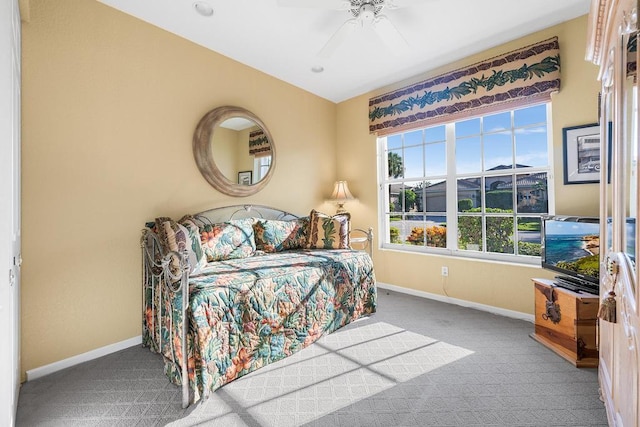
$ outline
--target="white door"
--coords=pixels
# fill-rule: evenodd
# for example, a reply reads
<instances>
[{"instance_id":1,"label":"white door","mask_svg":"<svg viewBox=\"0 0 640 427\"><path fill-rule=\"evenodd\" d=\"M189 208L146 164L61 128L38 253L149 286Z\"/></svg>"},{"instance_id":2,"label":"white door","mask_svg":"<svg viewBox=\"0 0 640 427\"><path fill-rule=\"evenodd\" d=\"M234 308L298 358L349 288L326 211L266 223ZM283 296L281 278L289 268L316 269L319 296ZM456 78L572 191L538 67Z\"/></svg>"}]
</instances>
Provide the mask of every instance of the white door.
<instances>
[{"instance_id":1,"label":"white door","mask_svg":"<svg viewBox=\"0 0 640 427\"><path fill-rule=\"evenodd\" d=\"M606 347L608 354L600 356L608 375L608 384L604 384L609 388L610 396L609 417L613 426L620 427L637 427L639 419L639 398L638 391L640 376L639 370L640 356L638 349L638 328L640 321L638 314L637 297L637 281L635 271L635 266L628 253L611 253L607 254L610 260L615 260L617 265L616 282L612 287L617 295L617 318L615 323L601 321L603 328L601 332L602 340L607 343Z\"/></svg>"},{"instance_id":2,"label":"white door","mask_svg":"<svg viewBox=\"0 0 640 427\"><path fill-rule=\"evenodd\" d=\"M20 362L19 340L20 272L20 110L20 22L17 0L0 2L0 377L7 381L0 381L0 425L14 425L20 382L19 370Z\"/></svg>"}]
</instances>

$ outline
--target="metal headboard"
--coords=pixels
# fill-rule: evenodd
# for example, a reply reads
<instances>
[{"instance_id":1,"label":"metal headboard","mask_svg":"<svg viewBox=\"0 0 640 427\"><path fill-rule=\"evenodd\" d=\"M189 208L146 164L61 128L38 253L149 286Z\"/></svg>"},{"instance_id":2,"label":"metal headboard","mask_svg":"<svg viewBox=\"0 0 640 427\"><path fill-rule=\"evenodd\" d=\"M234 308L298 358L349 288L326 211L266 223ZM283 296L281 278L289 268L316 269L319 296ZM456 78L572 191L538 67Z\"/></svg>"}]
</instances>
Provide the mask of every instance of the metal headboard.
<instances>
[{"instance_id":1,"label":"metal headboard","mask_svg":"<svg viewBox=\"0 0 640 427\"><path fill-rule=\"evenodd\" d=\"M275 208L262 205L254 205L246 204L244 205L236 205L214 208L194 214L193 217L202 224L213 224L227 221L232 219L255 218L260 218L274 220L290 220L299 218L301 216ZM354 249L365 250L372 256L373 242L373 228L365 229L356 228L351 230L351 245Z\"/></svg>"},{"instance_id":2,"label":"metal headboard","mask_svg":"<svg viewBox=\"0 0 640 427\"><path fill-rule=\"evenodd\" d=\"M252 218L259 218L277 220L289 220L299 218L299 216L283 210L261 205L247 205L235 205L215 208L194 214L193 217L205 223L219 223L233 219Z\"/></svg>"}]
</instances>

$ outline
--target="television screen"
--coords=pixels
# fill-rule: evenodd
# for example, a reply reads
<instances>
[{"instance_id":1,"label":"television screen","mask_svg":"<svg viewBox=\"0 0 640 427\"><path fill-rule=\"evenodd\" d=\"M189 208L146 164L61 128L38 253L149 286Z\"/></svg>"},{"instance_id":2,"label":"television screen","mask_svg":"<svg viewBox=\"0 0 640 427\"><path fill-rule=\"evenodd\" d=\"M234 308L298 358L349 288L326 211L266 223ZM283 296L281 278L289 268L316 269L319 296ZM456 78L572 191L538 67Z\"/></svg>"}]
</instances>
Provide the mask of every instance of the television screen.
<instances>
[{"instance_id":1,"label":"television screen","mask_svg":"<svg viewBox=\"0 0 640 427\"><path fill-rule=\"evenodd\" d=\"M564 217L556 216L543 219L542 236L542 267L559 272L568 277L559 277L559 279L567 279L579 287L587 287L584 290L597 292L599 280L599 242L600 226L597 218L583 217Z\"/></svg>"},{"instance_id":2,"label":"television screen","mask_svg":"<svg viewBox=\"0 0 640 427\"><path fill-rule=\"evenodd\" d=\"M631 262L635 265L636 243L636 235L635 218L627 218L625 226L625 236L624 240L625 246L625 252L629 258Z\"/></svg>"}]
</instances>

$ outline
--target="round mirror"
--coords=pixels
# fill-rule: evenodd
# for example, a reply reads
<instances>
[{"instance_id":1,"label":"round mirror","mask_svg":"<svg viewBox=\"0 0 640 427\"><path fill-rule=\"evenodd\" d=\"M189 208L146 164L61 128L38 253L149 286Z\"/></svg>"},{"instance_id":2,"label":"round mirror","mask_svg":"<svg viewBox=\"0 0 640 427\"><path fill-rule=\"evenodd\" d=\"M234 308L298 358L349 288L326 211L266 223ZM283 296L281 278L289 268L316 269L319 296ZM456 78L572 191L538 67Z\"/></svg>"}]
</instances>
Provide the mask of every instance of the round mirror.
<instances>
[{"instance_id":1,"label":"round mirror","mask_svg":"<svg viewBox=\"0 0 640 427\"><path fill-rule=\"evenodd\" d=\"M272 137L264 124L256 115L241 107L225 106L213 109L203 116L196 128L193 139L193 150L195 161L202 175L214 188L223 193L231 196L242 197L254 194L263 188L272 176L275 164L275 148Z\"/></svg>"}]
</instances>

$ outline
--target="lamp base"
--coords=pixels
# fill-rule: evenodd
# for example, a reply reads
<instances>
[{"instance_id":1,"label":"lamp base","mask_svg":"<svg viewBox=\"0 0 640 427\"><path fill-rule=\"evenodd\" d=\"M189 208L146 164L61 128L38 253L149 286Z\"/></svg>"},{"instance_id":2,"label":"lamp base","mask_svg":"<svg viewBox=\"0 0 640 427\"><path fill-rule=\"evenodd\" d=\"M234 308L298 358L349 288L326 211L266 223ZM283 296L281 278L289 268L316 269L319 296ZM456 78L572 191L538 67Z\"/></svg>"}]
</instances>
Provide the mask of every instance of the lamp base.
<instances>
[{"instance_id":1,"label":"lamp base","mask_svg":"<svg viewBox=\"0 0 640 427\"><path fill-rule=\"evenodd\" d=\"M336 214L340 214L347 213L347 211L344 207L344 203L338 203L337 206Z\"/></svg>"}]
</instances>

